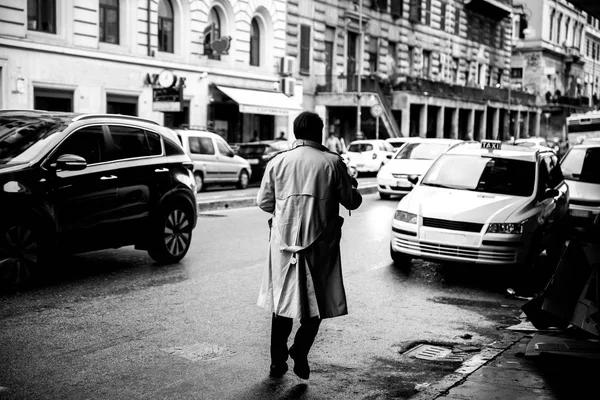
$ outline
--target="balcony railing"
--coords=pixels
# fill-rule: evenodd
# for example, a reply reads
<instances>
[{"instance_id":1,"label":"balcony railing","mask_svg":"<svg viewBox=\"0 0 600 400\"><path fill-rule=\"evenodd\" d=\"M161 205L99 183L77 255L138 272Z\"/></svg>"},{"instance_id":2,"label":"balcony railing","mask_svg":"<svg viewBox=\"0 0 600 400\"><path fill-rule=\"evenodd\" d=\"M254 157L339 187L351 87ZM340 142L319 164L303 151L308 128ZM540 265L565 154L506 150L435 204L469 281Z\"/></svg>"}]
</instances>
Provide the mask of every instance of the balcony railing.
<instances>
[{"instance_id":1,"label":"balcony railing","mask_svg":"<svg viewBox=\"0 0 600 400\"><path fill-rule=\"evenodd\" d=\"M536 96L519 90L512 89L509 95L509 90L504 88L488 87L474 87L455 85L438 81L431 81L426 79L413 77L407 77L405 81L393 87L388 84L381 83L375 78L368 76L362 76L361 90L367 92L376 92L375 85L379 85L385 96L391 95L392 91L406 91L436 97L442 97L469 101L484 102L488 101L501 102L517 105L536 106ZM321 76L317 78L316 93L328 92L339 93L357 91L357 76L352 76L348 77L344 76L329 77Z\"/></svg>"}]
</instances>

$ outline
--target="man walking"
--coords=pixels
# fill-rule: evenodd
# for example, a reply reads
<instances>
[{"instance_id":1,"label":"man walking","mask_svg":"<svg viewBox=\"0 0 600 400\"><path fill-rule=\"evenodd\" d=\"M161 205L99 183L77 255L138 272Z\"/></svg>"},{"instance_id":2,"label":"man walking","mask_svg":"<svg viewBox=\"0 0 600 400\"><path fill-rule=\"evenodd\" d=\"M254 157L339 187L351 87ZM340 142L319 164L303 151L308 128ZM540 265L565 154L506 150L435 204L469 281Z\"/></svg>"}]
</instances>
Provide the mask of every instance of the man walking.
<instances>
[{"instance_id":1,"label":"man walking","mask_svg":"<svg viewBox=\"0 0 600 400\"><path fill-rule=\"evenodd\" d=\"M269 220L270 230L270 241L268 259L259 294L258 305L272 312L270 377L281 378L286 372L288 354L294 361L294 371L297 376L308 380L310 372L307 356L318 332L321 320L347 314L346 296L342 278L340 254L340 243L343 218L339 216L339 204L350 210L358 208L363 200L356 187L358 182L348 175L346 166L339 155L331 152L321 144L323 122L317 114L303 111L294 121L294 133L296 138L290 150L280 153L270 160L265 171L257 197L257 204L263 210L273 215ZM294 338L293 345L288 349L288 339L293 326L293 319L300 319L300 326Z\"/></svg>"}]
</instances>

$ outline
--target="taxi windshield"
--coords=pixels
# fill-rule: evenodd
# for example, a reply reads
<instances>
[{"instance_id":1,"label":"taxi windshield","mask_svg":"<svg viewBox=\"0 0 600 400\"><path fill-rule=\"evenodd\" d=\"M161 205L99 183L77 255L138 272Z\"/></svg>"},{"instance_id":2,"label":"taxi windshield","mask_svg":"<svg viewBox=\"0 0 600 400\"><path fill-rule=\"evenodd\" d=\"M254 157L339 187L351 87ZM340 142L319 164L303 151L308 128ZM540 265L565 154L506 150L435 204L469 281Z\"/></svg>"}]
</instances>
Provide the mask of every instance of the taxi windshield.
<instances>
[{"instance_id":1,"label":"taxi windshield","mask_svg":"<svg viewBox=\"0 0 600 400\"><path fill-rule=\"evenodd\" d=\"M564 158L561 162L561 169L565 178L572 180L577 180L589 183L600 183L600 147L594 147L592 148L573 148Z\"/></svg>"},{"instance_id":2,"label":"taxi windshield","mask_svg":"<svg viewBox=\"0 0 600 400\"><path fill-rule=\"evenodd\" d=\"M394 158L397 159L428 160L433 160L446 150L451 145L444 143L408 143L401 148Z\"/></svg>"},{"instance_id":3,"label":"taxi windshield","mask_svg":"<svg viewBox=\"0 0 600 400\"><path fill-rule=\"evenodd\" d=\"M507 195L528 197L532 195L535 182L535 162L475 155L454 155L444 154L434 163L425 176L422 185Z\"/></svg>"}]
</instances>

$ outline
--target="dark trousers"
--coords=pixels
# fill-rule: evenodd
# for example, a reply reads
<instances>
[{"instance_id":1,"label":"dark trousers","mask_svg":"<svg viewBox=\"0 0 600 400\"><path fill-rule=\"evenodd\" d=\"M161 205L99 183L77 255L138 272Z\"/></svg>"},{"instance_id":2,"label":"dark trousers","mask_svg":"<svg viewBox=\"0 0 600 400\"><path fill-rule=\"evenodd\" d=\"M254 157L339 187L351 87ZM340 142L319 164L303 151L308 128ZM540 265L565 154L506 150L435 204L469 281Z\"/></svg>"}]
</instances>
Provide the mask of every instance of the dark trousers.
<instances>
[{"instance_id":1,"label":"dark trousers","mask_svg":"<svg viewBox=\"0 0 600 400\"><path fill-rule=\"evenodd\" d=\"M272 320L271 341L271 363L275 365L280 365L286 362L288 357L288 351L287 342L293 326L293 319L273 314ZM296 333L293 344L294 350L298 356L303 357L307 356L318 332L321 321L317 316L312 318L300 319L300 325Z\"/></svg>"}]
</instances>

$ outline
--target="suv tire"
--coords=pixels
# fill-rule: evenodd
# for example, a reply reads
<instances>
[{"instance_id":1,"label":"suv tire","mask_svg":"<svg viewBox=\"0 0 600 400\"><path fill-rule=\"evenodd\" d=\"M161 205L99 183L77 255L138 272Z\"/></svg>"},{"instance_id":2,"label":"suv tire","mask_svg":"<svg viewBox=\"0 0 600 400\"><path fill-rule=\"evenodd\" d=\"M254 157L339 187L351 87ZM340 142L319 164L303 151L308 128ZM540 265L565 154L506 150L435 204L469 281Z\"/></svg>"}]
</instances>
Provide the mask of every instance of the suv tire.
<instances>
[{"instance_id":1,"label":"suv tire","mask_svg":"<svg viewBox=\"0 0 600 400\"><path fill-rule=\"evenodd\" d=\"M236 183L236 187L239 189L245 189L248 187L249 181L249 175L247 171L243 170L240 173L238 182Z\"/></svg>"},{"instance_id":2,"label":"suv tire","mask_svg":"<svg viewBox=\"0 0 600 400\"><path fill-rule=\"evenodd\" d=\"M167 264L178 262L185 256L191 245L194 216L190 207L186 205L184 201L178 200L170 201L161 207L151 229L151 236L149 242L148 254L157 262Z\"/></svg>"},{"instance_id":3,"label":"suv tire","mask_svg":"<svg viewBox=\"0 0 600 400\"><path fill-rule=\"evenodd\" d=\"M30 218L9 218L0 225L0 293L14 292L24 288L41 272L41 266L47 263L50 255L48 239L50 235L46 234L39 223Z\"/></svg>"}]
</instances>

